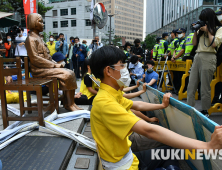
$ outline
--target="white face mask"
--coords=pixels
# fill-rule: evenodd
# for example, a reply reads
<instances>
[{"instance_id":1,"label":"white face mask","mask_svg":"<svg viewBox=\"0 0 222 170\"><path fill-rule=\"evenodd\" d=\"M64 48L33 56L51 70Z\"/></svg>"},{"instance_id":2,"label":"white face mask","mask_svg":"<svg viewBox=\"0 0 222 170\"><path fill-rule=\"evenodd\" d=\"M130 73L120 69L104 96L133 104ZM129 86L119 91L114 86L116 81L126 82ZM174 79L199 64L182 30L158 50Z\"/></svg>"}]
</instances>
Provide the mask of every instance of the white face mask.
<instances>
[{"instance_id":1,"label":"white face mask","mask_svg":"<svg viewBox=\"0 0 222 170\"><path fill-rule=\"evenodd\" d=\"M121 79L116 80L114 77L110 76L118 82L116 83L120 86L118 87L128 87L130 84L131 80L129 72L126 66L125 68L120 70L121 77L119 78ZM119 71L118 69L117 71Z\"/></svg>"},{"instance_id":2,"label":"white face mask","mask_svg":"<svg viewBox=\"0 0 222 170\"><path fill-rule=\"evenodd\" d=\"M51 41L54 41L54 39L52 38L48 39Z\"/></svg>"},{"instance_id":3,"label":"white face mask","mask_svg":"<svg viewBox=\"0 0 222 170\"><path fill-rule=\"evenodd\" d=\"M19 34L19 35L23 35L23 34L22 30Z\"/></svg>"},{"instance_id":4,"label":"white face mask","mask_svg":"<svg viewBox=\"0 0 222 170\"><path fill-rule=\"evenodd\" d=\"M222 15L217 15L218 20L221 22L222 20Z\"/></svg>"},{"instance_id":5,"label":"white face mask","mask_svg":"<svg viewBox=\"0 0 222 170\"><path fill-rule=\"evenodd\" d=\"M0 40L0 44L4 41Z\"/></svg>"},{"instance_id":6,"label":"white face mask","mask_svg":"<svg viewBox=\"0 0 222 170\"><path fill-rule=\"evenodd\" d=\"M63 62L59 64L63 65L63 68L66 64L64 60Z\"/></svg>"},{"instance_id":7,"label":"white face mask","mask_svg":"<svg viewBox=\"0 0 222 170\"><path fill-rule=\"evenodd\" d=\"M178 34L178 38L182 38L183 36L182 32L181 34Z\"/></svg>"}]
</instances>

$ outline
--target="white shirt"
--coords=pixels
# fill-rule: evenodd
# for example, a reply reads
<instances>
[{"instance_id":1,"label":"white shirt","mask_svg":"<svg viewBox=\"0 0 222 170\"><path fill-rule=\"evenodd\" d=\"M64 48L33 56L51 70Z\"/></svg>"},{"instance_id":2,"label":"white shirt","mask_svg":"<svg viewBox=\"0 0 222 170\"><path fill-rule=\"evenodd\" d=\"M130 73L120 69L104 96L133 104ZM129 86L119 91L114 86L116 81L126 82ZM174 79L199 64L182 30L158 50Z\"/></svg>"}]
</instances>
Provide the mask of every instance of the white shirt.
<instances>
[{"instance_id":1,"label":"white shirt","mask_svg":"<svg viewBox=\"0 0 222 170\"><path fill-rule=\"evenodd\" d=\"M73 53L73 49L74 45L71 44L70 50L69 53L69 59L72 59Z\"/></svg>"},{"instance_id":2,"label":"white shirt","mask_svg":"<svg viewBox=\"0 0 222 170\"><path fill-rule=\"evenodd\" d=\"M20 46L19 44L22 42L26 42L25 41L27 37L23 36L21 37L17 36L15 39L16 46L15 51L15 56L28 56L27 53L27 51L25 45Z\"/></svg>"}]
</instances>

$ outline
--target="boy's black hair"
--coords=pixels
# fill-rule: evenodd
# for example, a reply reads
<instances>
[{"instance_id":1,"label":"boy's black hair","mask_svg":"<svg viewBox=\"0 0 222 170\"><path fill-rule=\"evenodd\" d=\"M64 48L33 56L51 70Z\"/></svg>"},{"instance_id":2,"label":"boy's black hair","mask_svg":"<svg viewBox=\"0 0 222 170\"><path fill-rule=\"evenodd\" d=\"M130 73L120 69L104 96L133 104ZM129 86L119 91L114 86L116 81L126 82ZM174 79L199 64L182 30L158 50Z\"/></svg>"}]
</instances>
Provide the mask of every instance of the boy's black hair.
<instances>
[{"instance_id":1,"label":"boy's black hair","mask_svg":"<svg viewBox=\"0 0 222 170\"><path fill-rule=\"evenodd\" d=\"M130 61L133 65L134 64L138 61L138 56L137 55L133 55L130 59Z\"/></svg>"},{"instance_id":2,"label":"boy's black hair","mask_svg":"<svg viewBox=\"0 0 222 170\"><path fill-rule=\"evenodd\" d=\"M74 40L77 39L78 39L79 42L79 38L77 37L75 37Z\"/></svg>"},{"instance_id":3,"label":"boy's black hair","mask_svg":"<svg viewBox=\"0 0 222 170\"><path fill-rule=\"evenodd\" d=\"M155 64L153 60L150 60L146 61L145 65L150 64L153 66L155 66Z\"/></svg>"},{"instance_id":4,"label":"boy's black hair","mask_svg":"<svg viewBox=\"0 0 222 170\"><path fill-rule=\"evenodd\" d=\"M104 78L104 74L103 71L105 67L114 65L120 61L123 61L121 62L125 63L126 56L123 51L118 48L111 46L103 46L103 47L98 49L92 53L90 60L90 66L92 73L93 74L94 74L96 78L98 78L102 80Z\"/></svg>"},{"instance_id":5,"label":"boy's black hair","mask_svg":"<svg viewBox=\"0 0 222 170\"><path fill-rule=\"evenodd\" d=\"M54 35L50 35L49 37L53 37L54 39Z\"/></svg>"},{"instance_id":6,"label":"boy's black hair","mask_svg":"<svg viewBox=\"0 0 222 170\"><path fill-rule=\"evenodd\" d=\"M134 41L134 45L135 44L142 42L138 39L135 39Z\"/></svg>"},{"instance_id":7,"label":"boy's black hair","mask_svg":"<svg viewBox=\"0 0 222 170\"><path fill-rule=\"evenodd\" d=\"M63 33L60 33L59 36L61 35L65 36L64 35Z\"/></svg>"},{"instance_id":8,"label":"boy's black hair","mask_svg":"<svg viewBox=\"0 0 222 170\"><path fill-rule=\"evenodd\" d=\"M74 40L75 39L72 35L70 38L70 40Z\"/></svg>"},{"instance_id":9,"label":"boy's black hair","mask_svg":"<svg viewBox=\"0 0 222 170\"><path fill-rule=\"evenodd\" d=\"M82 71L81 69L82 79L84 79L85 75L88 71L87 65L90 65L90 59L85 59L83 66L83 67Z\"/></svg>"}]
</instances>

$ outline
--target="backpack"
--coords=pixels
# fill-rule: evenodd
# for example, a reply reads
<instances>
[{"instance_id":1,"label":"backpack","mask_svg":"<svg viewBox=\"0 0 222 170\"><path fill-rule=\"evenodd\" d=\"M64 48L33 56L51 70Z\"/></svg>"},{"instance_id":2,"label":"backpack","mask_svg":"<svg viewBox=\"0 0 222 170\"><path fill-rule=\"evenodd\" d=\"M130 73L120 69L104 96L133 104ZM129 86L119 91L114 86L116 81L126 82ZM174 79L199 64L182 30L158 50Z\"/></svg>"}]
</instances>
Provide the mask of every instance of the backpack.
<instances>
[{"instance_id":1,"label":"backpack","mask_svg":"<svg viewBox=\"0 0 222 170\"><path fill-rule=\"evenodd\" d=\"M220 66L221 62L222 64L222 46L221 44L219 48L215 47L217 48L215 48L217 52L216 54L217 60L217 67ZM222 27L218 27L217 30L220 28Z\"/></svg>"}]
</instances>

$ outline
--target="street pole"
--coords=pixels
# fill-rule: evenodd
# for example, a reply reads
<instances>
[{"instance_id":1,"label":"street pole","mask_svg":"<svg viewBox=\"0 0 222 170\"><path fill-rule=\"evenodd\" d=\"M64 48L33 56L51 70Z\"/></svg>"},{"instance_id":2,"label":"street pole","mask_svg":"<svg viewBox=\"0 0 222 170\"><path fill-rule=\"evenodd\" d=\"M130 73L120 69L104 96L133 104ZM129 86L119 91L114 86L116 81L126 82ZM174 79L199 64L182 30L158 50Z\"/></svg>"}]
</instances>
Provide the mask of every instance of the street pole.
<instances>
[{"instance_id":1,"label":"street pole","mask_svg":"<svg viewBox=\"0 0 222 170\"><path fill-rule=\"evenodd\" d=\"M110 18L110 28L109 41L109 45L111 45L111 21L112 15Z\"/></svg>"},{"instance_id":2,"label":"street pole","mask_svg":"<svg viewBox=\"0 0 222 170\"><path fill-rule=\"evenodd\" d=\"M93 26L93 38L95 38L96 34L96 23L94 23ZM95 5L95 0L93 0L93 4Z\"/></svg>"},{"instance_id":3,"label":"street pole","mask_svg":"<svg viewBox=\"0 0 222 170\"><path fill-rule=\"evenodd\" d=\"M109 45L111 45L111 18L115 15L113 14L114 15L109 14L108 16L110 17L110 27L109 40Z\"/></svg>"}]
</instances>

